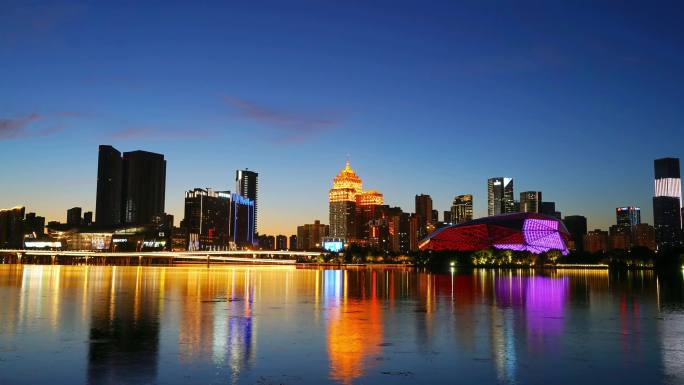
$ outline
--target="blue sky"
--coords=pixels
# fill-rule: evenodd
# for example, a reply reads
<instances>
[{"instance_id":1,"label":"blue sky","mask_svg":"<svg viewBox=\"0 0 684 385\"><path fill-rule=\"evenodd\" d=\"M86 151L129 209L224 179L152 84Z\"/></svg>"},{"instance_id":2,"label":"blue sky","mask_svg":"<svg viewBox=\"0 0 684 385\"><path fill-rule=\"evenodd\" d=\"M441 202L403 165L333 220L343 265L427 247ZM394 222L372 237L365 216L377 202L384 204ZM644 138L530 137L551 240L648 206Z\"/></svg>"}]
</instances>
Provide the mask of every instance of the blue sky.
<instances>
[{"instance_id":1,"label":"blue sky","mask_svg":"<svg viewBox=\"0 0 684 385\"><path fill-rule=\"evenodd\" d=\"M64 219L67 208L77 206L94 210L98 144L111 144L123 151L141 149L163 153L167 159L167 210L181 220L184 191L198 186L233 190L235 169L248 167L260 173L260 232L293 234L297 225L319 219L327 223L327 194L333 176L342 168L348 153L366 188L382 190L386 203L412 211L414 194L429 193L440 211L448 209L455 194L474 193L476 215L486 215L486 178L494 176L514 177L516 191L539 190L565 214L587 215L590 228L613 225L615 206L641 205L643 221L651 222L652 159L665 156L684 157L684 42L683 5L654 1L635 6L616 2L330 2L326 1L238 3L124 2L18 2L4 0L0 10L0 207L22 205L51 219Z\"/></svg>"}]
</instances>

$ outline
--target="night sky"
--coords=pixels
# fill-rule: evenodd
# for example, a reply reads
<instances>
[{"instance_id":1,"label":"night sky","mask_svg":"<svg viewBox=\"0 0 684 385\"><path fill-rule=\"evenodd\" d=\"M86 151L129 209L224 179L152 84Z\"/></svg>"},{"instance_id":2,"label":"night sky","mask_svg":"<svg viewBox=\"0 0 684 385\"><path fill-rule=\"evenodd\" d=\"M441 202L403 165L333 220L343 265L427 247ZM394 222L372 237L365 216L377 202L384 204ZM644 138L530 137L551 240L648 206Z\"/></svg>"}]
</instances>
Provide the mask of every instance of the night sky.
<instances>
[{"instance_id":1,"label":"night sky","mask_svg":"<svg viewBox=\"0 0 684 385\"><path fill-rule=\"evenodd\" d=\"M564 214L587 215L590 228L613 225L615 207L626 205L642 206L642 221L652 223L653 159L666 156L684 157L684 3L643 2L644 6L629 6L622 2L480 2L380 2L284 1L205 5L164 2L56 3L0 0L0 207L23 205L50 220L63 220L67 209L76 205L94 211L98 144L110 144L122 151L142 149L165 154L167 161L167 211L182 220L184 191L197 187L234 190L235 169L248 168L260 172L259 232L292 234L298 225L318 219L328 223L327 192L348 155L366 187L383 191L386 203L413 212L414 194L429 193L440 211L448 209L455 194L474 193L476 217L486 215L486 179L495 176L514 177L516 200L520 191L538 190Z\"/></svg>"}]
</instances>

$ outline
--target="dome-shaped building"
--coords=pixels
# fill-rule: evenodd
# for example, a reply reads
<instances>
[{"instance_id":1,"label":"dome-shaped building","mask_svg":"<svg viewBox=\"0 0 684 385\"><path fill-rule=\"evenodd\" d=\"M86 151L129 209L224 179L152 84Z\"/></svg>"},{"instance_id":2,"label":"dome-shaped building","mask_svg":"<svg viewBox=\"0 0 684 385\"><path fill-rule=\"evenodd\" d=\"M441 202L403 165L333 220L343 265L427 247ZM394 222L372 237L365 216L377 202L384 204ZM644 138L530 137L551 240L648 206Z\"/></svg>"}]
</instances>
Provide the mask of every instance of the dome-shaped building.
<instances>
[{"instance_id":1,"label":"dome-shaped building","mask_svg":"<svg viewBox=\"0 0 684 385\"><path fill-rule=\"evenodd\" d=\"M420 250L449 251L475 251L490 248L527 251L537 254L553 250L560 250L564 255L568 253L567 245L570 235L564 224L559 219L535 213L514 213L487 217L439 229L428 236L419 245Z\"/></svg>"}]
</instances>

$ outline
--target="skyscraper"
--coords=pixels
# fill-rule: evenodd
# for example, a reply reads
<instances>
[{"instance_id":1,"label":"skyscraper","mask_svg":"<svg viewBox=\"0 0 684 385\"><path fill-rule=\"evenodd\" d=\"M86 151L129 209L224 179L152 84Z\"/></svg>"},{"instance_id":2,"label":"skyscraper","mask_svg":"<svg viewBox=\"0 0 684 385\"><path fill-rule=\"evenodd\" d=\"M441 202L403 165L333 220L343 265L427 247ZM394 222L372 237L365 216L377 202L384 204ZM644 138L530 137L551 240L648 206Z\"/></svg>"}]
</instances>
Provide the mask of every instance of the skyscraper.
<instances>
[{"instance_id":1,"label":"skyscraper","mask_svg":"<svg viewBox=\"0 0 684 385\"><path fill-rule=\"evenodd\" d=\"M656 233L656 240L659 247L666 247L679 245L681 240L681 186L679 158L663 158L654 160L655 182L655 194L653 200L654 226Z\"/></svg>"},{"instance_id":2,"label":"skyscraper","mask_svg":"<svg viewBox=\"0 0 684 385\"><path fill-rule=\"evenodd\" d=\"M616 208L616 223L619 229L624 232L631 234L634 232L636 225L640 224L641 222L640 207L634 207L630 206L628 207L620 207Z\"/></svg>"},{"instance_id":3,"label":"skyscraper","mask_svg":"<svg viewBox=\"0 0 684 385\"><path fill-rule=\"evenodd\" d=\"M117 226L121 223L122 183L122 164L121 153L110 145L100 145L98 153L98 169L97 184L96 207L95 216L96 224L102 227L110 227Z\"/></svg>"},{"instance_id":4,"label":"skyscraper","mask_svg":"<svg viewBox=\"0 0 684 385\"><path fill-rule=\"evenodd\" d=\"M527 191L520 193L520 199L519 203L521 212L528 212L539 213L541 208L542 198L542 191Z\"/></svg>"},{"instance_id":5,"label":"skyscraper","mask_svg":"<svg viewBox=\"0 0 684 385\"><path fill-rule=\"evenodd\" d=\"M247 169L236 171L236 193L241 196L250 199L254 204L254 226L253 233L258 234L258 173Z\"/></svg>"},{"instance_id":6,"label":"skyscraper","mask_svg":"<svg viewBox=\"0 0 684 385\"><path fill-rule=\"evenodd\" d=\"M155 216L164 214L165 202L166 162L163 155L139 150L124 153L122 167L123 223L139 225L152 223Z\"/></svg>"},{"instance_id":7,"label":"skyscraper","mask_svg":"<svg viewBox=\"0 0 684 385\"><path fill-rule=\"evenodd\" d=\"M336 238L341 238L348 241L355 238L356 196L362 192L362 181L351 167L349 161L347 161L344 169L333 179L333 186L329 193L329 204L330 236ZM299 246L304 245L309 245L309 242L301 238L299 233L298 238Z\"/></svg>"},{"instance_id":8,"label":"skyscraper","mask_svg":"<svg viewBox=\"0 0 684 385\"><path fill-rule=\"evenodd\" d=\"M513 184L513 178L495 177L488 179L488 214L489 216L515 212L515 208Z\"/></svg>"},{"instance_id":9,"label":"skyscraper","mask_svg":"<svg viewBox=\"0 0 684 385\"><path fill-rule=\"evenodd\" d=\"M464 195L459 195L455 197L451 207L451 211L452 223L457 224L462 223L473 219L473 196L469 194Z\"/></svg>"}]
</instances>

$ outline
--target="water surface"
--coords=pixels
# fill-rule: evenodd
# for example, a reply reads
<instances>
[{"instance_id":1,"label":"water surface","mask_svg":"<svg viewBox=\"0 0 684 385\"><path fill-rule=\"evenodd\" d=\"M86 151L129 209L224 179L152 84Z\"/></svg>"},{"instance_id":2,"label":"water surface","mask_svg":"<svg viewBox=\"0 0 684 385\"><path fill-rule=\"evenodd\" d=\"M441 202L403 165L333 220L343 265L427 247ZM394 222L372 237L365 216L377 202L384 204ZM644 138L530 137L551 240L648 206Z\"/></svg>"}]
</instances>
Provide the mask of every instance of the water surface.
<instances>
[{"instance_id":1,"label":"water surface","mask_svg":"<svg viewBox=\"0 0 684 385\"><path fill-rule=\"evenodd\" d=\"M369 269L329 270L288 267L128 267L0 265L0 384L320 384L452 383L505 384L684 384L684 288L682 271L663 277L650 272L612 273L605 271L568 271L554 272L474 270L435 274L407 269Z\"/></svg>"}]
</instances>

